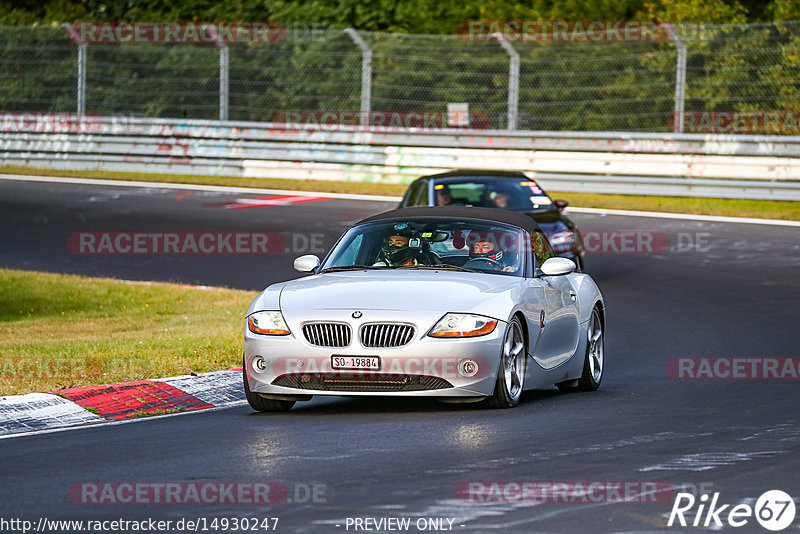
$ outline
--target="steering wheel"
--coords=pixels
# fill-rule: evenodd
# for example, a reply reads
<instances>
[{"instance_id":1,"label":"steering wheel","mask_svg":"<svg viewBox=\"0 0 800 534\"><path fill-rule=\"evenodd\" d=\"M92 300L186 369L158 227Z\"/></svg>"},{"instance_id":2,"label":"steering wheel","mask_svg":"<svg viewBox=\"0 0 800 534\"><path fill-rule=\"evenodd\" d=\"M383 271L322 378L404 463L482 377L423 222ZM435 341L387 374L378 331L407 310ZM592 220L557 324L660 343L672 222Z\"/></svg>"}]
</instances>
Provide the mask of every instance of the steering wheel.
<instances>
[{"instance_id":1,"label":"steering wheel","mask_svg":"<svg viewBox=\"0 0 800 534\"><path fill-rule=\"evenodd\" d=\"M483 257L485 258L473 258L467 261L463 266L465 268L484 268L486 263L487 264L494 269L492 270L498 271L503 269L503 266L497 261L493 259ZM481 263L485 264L482 267Z\"/></svg>"}]
</instances>

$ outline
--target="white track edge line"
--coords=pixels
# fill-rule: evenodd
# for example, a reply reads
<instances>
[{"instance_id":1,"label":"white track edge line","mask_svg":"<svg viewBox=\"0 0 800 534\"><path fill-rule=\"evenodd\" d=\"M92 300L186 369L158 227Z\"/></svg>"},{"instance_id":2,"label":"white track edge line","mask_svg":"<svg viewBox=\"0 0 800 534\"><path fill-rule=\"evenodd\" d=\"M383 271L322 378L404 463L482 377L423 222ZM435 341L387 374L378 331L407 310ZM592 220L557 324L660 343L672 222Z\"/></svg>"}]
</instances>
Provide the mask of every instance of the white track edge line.
<instances>
[{"instance_id":1,"label":"white track edge line","mask_svg":"<svg viewBox=\"0 0 800 534\"><path fill-rule=\"evenodd\" d=\"M141 187L184 190L195 190L240 193L275 194L293 194L299 196L322 196L332 198L348 200L399 202L401 197L353 194L299 191L242 187L171 183L161 182L127 181L97 179L69 178L42 176L0 174L0 180L31 181L88 185L101 185L127 187ZM567 207L566 212L593 214L691 220L696 221L800 227L800 221L703 215L595 208Z\"/></svg>"},{"instance_id":2,"label":"white track edge line","mask_svg":"<svg viewBox=\"0 0 800 534\"><path fill-rule=\"evenodd\" d=\"M225 186L156 182L95 179L23 175L0 174L0 179L5 180L62 183L85 185L100 185L126 187L144 187L153 188L240 193L273 194L293 195L307 197L323 197L352 200L399 202L402 198L389 196L337 193L300 191L232 186Z\"/></svg>"},{"instance_id":3,"label":"white track edge line","mask_svg":"<svg viewBox=\"0 0 800 534\"><path fill-rule=\"evenodd\" d=\"M703 215L662 212L654 212L627 210L597 208L567 207L566 212L607 215L659 218L711 222L717 222L747 224L774 225L781 226L800 227L800 221L768 219Z\"/></svg>"}]
</instances>

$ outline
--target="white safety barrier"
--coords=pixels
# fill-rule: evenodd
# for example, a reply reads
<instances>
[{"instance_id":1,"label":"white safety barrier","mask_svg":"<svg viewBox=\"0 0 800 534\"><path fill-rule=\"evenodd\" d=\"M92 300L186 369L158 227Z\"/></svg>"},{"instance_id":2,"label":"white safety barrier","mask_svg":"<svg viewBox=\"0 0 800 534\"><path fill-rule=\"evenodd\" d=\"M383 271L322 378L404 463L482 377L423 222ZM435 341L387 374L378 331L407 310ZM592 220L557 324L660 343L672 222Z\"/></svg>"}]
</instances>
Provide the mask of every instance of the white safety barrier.
<instances>
[{"instance_id":1,"label":"white safety barrier","mask_svg":"<svg viewBox=\"0 0 800 534\"><path fill-rule=\"evenodd\" d=\"M286 124L67 116L59 121L3 122L0 126L0 152L4 164L47 168L279 178L407 183L419 176L455 169L487 169L522 170L538 180L545 188L559 191L800 200L800 138L780 136L752 136L603 132L515 132L459 129L425 131L348 127L331 128Z\"/></svg>"}]
</instances>

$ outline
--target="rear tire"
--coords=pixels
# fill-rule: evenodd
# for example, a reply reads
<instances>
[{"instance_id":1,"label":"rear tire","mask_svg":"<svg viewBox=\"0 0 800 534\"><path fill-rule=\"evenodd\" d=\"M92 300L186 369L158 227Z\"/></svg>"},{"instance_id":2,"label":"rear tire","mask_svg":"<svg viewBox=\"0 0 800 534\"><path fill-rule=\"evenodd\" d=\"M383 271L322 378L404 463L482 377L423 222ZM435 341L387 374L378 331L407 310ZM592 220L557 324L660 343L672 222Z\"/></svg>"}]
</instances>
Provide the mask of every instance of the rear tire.
<instances>
[{"instance_id":1,"label":"rear tire","mask_svg":"<svg viewBox=\"0 0 800 534\"><path fill-rule=\"evenodd\" d=\"M289 411L294 405L296 401L277 400L265 398L256 393L251 392L247 378L246 363L245 361L243 369L243 381L246 398L250 406L255 410L262 412L280 412Z\"/></svg>"},{"instance_id":2,"label":"rear tire","mask_svg":"<svg viewBox=\"0 0 800 534\"><path fill-rule=\"evenodd\" d=\"M524 383L527 366L527 353L525 340L519 319L515 315L509 323L504 340L494 393L489 401L489 406L495 408L510 408L518 405L524 388Z\"/></svg>"}]
</instances>

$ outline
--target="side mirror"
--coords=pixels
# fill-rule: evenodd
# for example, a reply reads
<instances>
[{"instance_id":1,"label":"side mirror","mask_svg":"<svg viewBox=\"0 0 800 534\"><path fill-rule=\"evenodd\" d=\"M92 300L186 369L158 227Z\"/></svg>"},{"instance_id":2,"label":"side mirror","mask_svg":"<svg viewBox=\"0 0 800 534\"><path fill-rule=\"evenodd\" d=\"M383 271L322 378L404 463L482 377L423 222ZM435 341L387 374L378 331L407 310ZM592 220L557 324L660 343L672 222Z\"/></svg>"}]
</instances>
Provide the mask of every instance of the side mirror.
<instances>
[{"instance_id":1,"label":"side mirror","mask_svg":"<svg viewBox=\"0 0 800 534\"><path fill-rule=\"evenodd\" d=\"M554 200L554 204L558 211L563 211L568 205L568 201L564 200Z\"/></svg>"},{"instance_id":2,"label":"side mirror","mask_svg":"<svg viewBox=\"0 0 800 534\"><path fill-rule=\"evenodd\" d=\"M554 257L546 260L541 266L541 270L544 275L551 276L557 276L571 273L576 270L576 265L571 259L560 257Z\"/></svg>"},{"instance_id":3,"label":"side mirror","mask_svg":"<svg viewBox=\"0 0 800 534\"><path fill-rule=\"evenodd\" d=\"M315 255L305 255L299 257L295 259L293 265L294 269L300 272L311 272L315 270L320 264L320 259Z\"/></svg>"}]
</instances>

